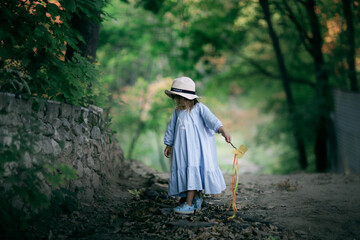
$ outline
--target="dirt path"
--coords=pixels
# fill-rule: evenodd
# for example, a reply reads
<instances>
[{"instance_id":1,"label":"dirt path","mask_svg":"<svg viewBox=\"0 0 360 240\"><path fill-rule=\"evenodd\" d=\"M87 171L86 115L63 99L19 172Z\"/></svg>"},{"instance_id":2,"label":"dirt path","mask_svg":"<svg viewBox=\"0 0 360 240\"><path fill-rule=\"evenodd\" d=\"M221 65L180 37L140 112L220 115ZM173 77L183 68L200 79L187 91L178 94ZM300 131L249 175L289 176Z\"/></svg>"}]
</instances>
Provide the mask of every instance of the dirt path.
<instances>
[{"instance_id":1,"label":"dirt path","mask_svg":"<svg viewBox=\"0 0 360 240\"><path fill-rule=\"evenodd\" d=\"M230 187L220 196L206 196L202 211L190 216L183 216L174 214L171 209L178 204L178 199L166 197L168 175L157 172L136 162L123 169L122 178L113 180L93 204L81 204L77 210L46 222L47 227L42 230L34 229L33 236L37 239L269 239L360 239L360 176L351 175L347 176L331 174L304 174L284 176L267 176L245 175L240 176L237 200L239 211L234 219L226 220L233 212L226 210L230 200ZM231 176L225 176L227 185L231 187Z\"/></svg>"},{"instance_id":2,"label":"dirt path","mask_svg":"<svg viewBox=\"0 0 360 240\"><path fill-rule=\"evenodd\" d=\"M240 184L238 194L238 203L242 209L239 214L244 220L249 219L253 221L270 222L276 226L302 236L301 239L360 239L360 175L317 174L297 174L299 175L277 176L255 176L257 175L240 176ZM225 201L225 196L221 198Z\"/></svg>"}]
</instances>

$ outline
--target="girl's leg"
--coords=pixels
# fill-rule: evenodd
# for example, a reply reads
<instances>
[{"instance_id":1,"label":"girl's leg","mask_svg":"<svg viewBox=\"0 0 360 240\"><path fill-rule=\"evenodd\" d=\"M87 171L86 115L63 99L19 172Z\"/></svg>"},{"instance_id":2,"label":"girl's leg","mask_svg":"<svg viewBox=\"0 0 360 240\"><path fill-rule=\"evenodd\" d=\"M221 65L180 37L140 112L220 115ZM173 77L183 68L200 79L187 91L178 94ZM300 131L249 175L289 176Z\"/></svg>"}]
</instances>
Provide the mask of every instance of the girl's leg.
<instances>
[{"instance_id":1,"label":"girl's leg","mask_svg":"<svg viewBox=\"0 0 360 240\"><path fill-rule=\"evenodd\" d=\"M192 202L196 191L194 190L191 190L187 191L186 201L189 206L192 206Z\"/></svg>"},{"instance_id":2,"label":"girl's leg","mask_svg":"<svg viewBox=\"0 0 360 240\"><path fill-rule=\"evenodd\" d=\"M197 198L199 198L199 196L200 196L198 191L194 190L189 190L188 192L187 190L186 201L189 206L192 206L192 204L194 196Z\"/></svg>"},{"instance_id":3,"label":"girl's leg","mask_svg":"<svg viewBox=\"0 0 360 240\"><path fill-rule=\"evenodd\" d=\"M196 191L194 196L197 198L201 197L200 196L200 191Z\"/></svg>"}]
</instances>

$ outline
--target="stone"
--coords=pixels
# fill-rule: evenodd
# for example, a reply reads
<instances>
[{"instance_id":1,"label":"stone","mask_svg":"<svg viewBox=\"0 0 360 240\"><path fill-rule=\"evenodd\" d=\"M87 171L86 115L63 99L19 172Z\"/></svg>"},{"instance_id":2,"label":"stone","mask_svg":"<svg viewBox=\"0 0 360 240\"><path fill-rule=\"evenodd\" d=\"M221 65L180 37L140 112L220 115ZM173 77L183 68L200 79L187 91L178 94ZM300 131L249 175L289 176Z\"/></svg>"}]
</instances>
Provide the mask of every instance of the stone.
<instances>
[{"instance_id":1,"label":"stone","mask_svg":"<svg viewBox=\"0 0 360 240\"><path fill-rule=\"evenodd\" d=\"M94 170L99 171L103 168L101 168L101 163L98 159L99 158L94 158L98 160L95 161L94 163L95 167L94 165ZM107 163L107 167L111 168L112 167L108 164ZM110 169L109 171L111 171Z\"/></svg>"},{"instance_id":2,"label":"stone","mask_svg":"<svg viewBox=\"0 0 360 240\"><path fill-rule=\"evenodd\" d=\"M73 147L73 145L71 141L65 141L64 148L62 152L63 155L66 156L70 155L72 151Z\"/></svg>"},{"instance_id":3,"label":"stone","mask_svg":"<svg viewBox=\"0 0 360 240\"><path fill-rule=\"evenodd\" d=\"M47 136L51 136L54 135L55 131L55 130L51 124L44 124L42 127L42 131L43 135Z\"/></svg>"},{"instance_id":4,"label":"stone","mask_svg":"<svg viewBox=\"0 0 360 240\"><path fill-rule=\"evenodd\" d=\"M83 144L82 147L82 148L84 155L91 155L91 150L87 144Z\"/></svg>"},{"instance_id":5,"label":"stone","mask_svg":"<svg viewBox=\"0 0 360 240\"><path fill-rule=\"evenodd\" d=\"M30 98L29 100L17 99L15 108L15 112L19 113L20 114L28 115L31 114L32 110L32 101Z\"/></svg>"},{"instance_id":6,"label":"stone","mask_svg":"<svg viewBox=\"0 0 360 240\"><path fill-rule=\"evenodd\" d=\"M58 129L54 129L53 139L58 142L61 142L62 140L62 139L58 131L56 130Z\"/></svg>"},{"instance_id":7,"label":"stone","mask_svg":"<svg viewBox=\"0 0 360 240\"><path fill-rule=\"evenodd\" d=\"M92 151L94 154L98 154L102 153L102 147L101 145L98 141L94 140L89 141L91 142L91 145Z\"/></svg>"},{"instance_id":8,"label":"stone","mask_svg":"<svg viewBox=\"0 0 360 240\"><path fill-rule=\"evenodd\" d=\"M82 145L84 143L84 139L85 137L81 135L76 137L73 139L74 144L78 145Z\"/></svg>"},{"instance_id":9,"label":"stone","mask_svg":"<svg viewBox=\"0 0 360 240\"><path fill-rule=\"evenodd\" d=\"M101 135L100 140L102 146L104 147L105 145L105 139L104 135Z\"/></svg>"},{"instance_id":10,"label":"stone","mask_svg":"<svg viewBox=\"0 0 360 240\"><path fill-rule=\"evenodd\" d=\"M22 126L22 123L20 118L18 114L13 112L10 113L6 115L4 114L0 114L0 126L8 126L13 127Z\"/></svg>"},{"instance_id":11,"label":"stone","mask_svg":"<svg viewBox=\"0 0 360 240\"><path fill-rule=\"evenodd\" d=\"M96 140L100 139L101 135L101 132L99 128L100 127L94 126L91 131L91 138Z\"/></svg>"},{"instance_id":12,"label":"stone","mask_svg":"<svg viewBox=\"0 0 360 240\"><path fill-rule=\"evenodd\" d=\"M110 141L109 135L107 133L106 135L102 135L104 136L104 140L106 145L109 145Z\"/></svg>"},{"instance_id":13,"label":"stone","mask_svg":"<svg viewBox=\"0 0 360 240\"><path fill-rule=\"evenodd\" d=\"M84 174L84 170L82 162L79 160L77 160L76 168L77 172L79 178L82 178Z\"/></svg>"},{"instance_id":14,"label":"stone","mask_svg":"<svg viewBox=\"0 0 360 240\"><path fill-rule=\"evenodd\" d=\"M95 165L94 163L94 159L90 156L88 157L86 163L87 161L87 165L88 167L93 169Z\"/></svg>"},{"instance_id":15,"label":"stone","mask_svg":"<svg viewBox=\"0 0 360 240\"><path fill-rule=\"evenodd\" d=\"M82 108L77 106L73 106L73 114L72 116L74 121L78 123L79 123L81 118Z\"/></svg>"},{"instance_id":16,"label":"stone","mask_svg":"<svg viewBox=\"0 0 360 240\"><path fill-rule=\"evenodd\" d=\"M7 146L7 147L11 146L12 142L12 137L10 136L0 136L0 146Z\"/></svg>"},{"instance_id":17,"label":"stone","mask_svg":"<svg viewBox=\"0 0 360 240\"><path fill-rule=\"evenodd\" d=\"M98 174L94 173L93 172L91 179L92 185L95 189L99 188L100 184L100 179Z\"/></svg>"},{"instance_id":18,"label":"stone","mask_svg":"<svg viewBox=\"0 0 360 240\"><path fill-rule=\"evenodd\" d=\"M76 136L78 136L82 134L83 133L82 130L82 126L78 124L74 124L72 128L73 132L75 135Z\"/></svg>"},{"instance_id":19,"label":"stone","mask_svg":"<svg viewBox=\"0 0 360 240\"><path fill-rule=\"evenodd\" d=\"M60 103L52 103L46 102L46 112L45 119L44 117L45 122L51 123L54 120L52 119L58 118L59 114Z\"/></svg>"},{"instance_id":20,"label":"stone","mask_svg":"<svg viewBox=\"0 0 360 240\"><path fill-rule=\"evenodd\" d=\"M53 139L51 139L51 143L53 148L54 155L56 156L60 154L62 150L61 149L60 145Z\"/></svg>"},{"instance_id":21,"label":"stone","mask_svg":"<svg viewBox=\"0 0 360 240\"><path fill-rule=\"evenodd\" d=\"M15 112L13 113L26 114L30 114L32 110L31 105L32 107L32 102L30 101L20 99L16 98L11 98L6 108L6 112L8 113Z\"/></svg>"},{"instance_id":22,"label":"stone","mask_svg":"<svg viewBox=\"0 0 360 240\"><path fill-rule=\"evenodd\" d=\"M99 120L98 122L99 116L97 114L92 111L90 111L88 117L88 123L92 126L98 126L98 124Z\"/></svg>"},{"instance_id":23,"label":"stone","mask_svg":"<svg viewBox=\"0 0 360 240\"><path fill-rule=\"evenodd\" d=\"M62 125L66 131L69 131L71 127L71 125L68 120L63 118L62 120L61 118L62 124Z\"/></svg>"},{"instance_id":24,"label":"stone","mask_svg":"<svg viewBox=\"0 0 360 240\"><path fill-rule=\"evenodd\" d=\"M82 158L84 155L83 149L82 149L81 145L76 145L75 150L74 148L75 154L78 158Z\"/></svg>"},{"instance_id":25,"label":"stone","mask_svg":"<svg viewBox=\"0 0 360 240\"><path fill-rule=\"evenodd\" d=\"M21 123L21 125L25 125L30 131L30 129L33 130L38 131L40 130L40 126L43 125L42 122L39 121L29 114L20 114L18 115Z\"/></svg>"},{"instance_id":26,"label":"stone","mask_svg":"<svg viewBox=\"0 0 360 240\"><path fill-rule=\"evenodd\" d=\"M8 136L9 134L9 130L5 127L1 127L0 130L0 136Z\"/></svg>"},{"instance_id":27,"label":"stone","mask_svg":"<svg viewBox=\"0 0 360 240\"><path fill-rule=\"evenodd\" d=\"M18 163L13 161L11 162L5 162L3 165L3 170L2 177L7 177L13 175L13 174L15 170L18 166Z\"/></svg>"},{"instance_id":28,"label":"stone","mask_svg":"<svg viewBox=\"0 0 360 240\"><path fill-rule=\"evenodd\" d=\"M52 125L55 129L59 128L62 124L61 120L59 118L55 118L54 120L53 118Z\"/></svg>"},{"instance_id":29,"label":"stone","mask_svg":"<svg viewBox=\"0 0 360 240\"><path fill-rule=\"evenodd\" d=\"M72 117L72 105L66 104L61 104L61 118L71 119L70 118L71 115Z\"/></svg>"},{"instance_id":30,"label":"stone","mask_svg":"<svg viewBox=\"0 0 360 240\"><path fill-rule=\"evenodd\" d=\"M98 158L100 162L104 162L106 160L106 156L105 155L107 154L100 154Z\"/></svg>"},{"instance_id":31,"label":"stone","mask_svg":"<svg viewBox=\"0 0 360 240\"><path fill-rule=\"evenodd\" d=\"M85 135L83 136L84 138L84 143L88 144L90 141L89 136Z\"/></svg>"},{"instance_id":32,"label":"stone","mask_svg":"<svg viewBox=\"0 0 360 240\"><path fill-rule=\"evenodd\" d=\"M37 111L37 116L39 119L43 119L45 115L44 111L43 111L39 109L38 113Z\"/></svg>"},{"instance_id":33,"label":"stone","mask_svg":"<svg viewBox=\"0 0 360 240\"><path fill-rule=\"evenodd\" d=\"M82 116L83 124L84 122L87 126L88 122L88 118L89 110L85 108L83 108L82 111Z\"/></svg>"},{"instance_id":34,"label":"stone","mask_svg":"<svg viewBox=\"0 0 360 240\"><path fill-rule=\"evenodd\" d=\"M88 177L90 177L92 173L93 172L89 169L91 168L85 167L84 168L84 175Z\"/></svg>"},{"instance_id":35,"label":"stone","mask_svg":"<svg viewBox=\"0 0 360 240\"><path fill-rule=\"evenodd\" d=\"M41 146L39 142L37 141L32 144L32 145L34 153L37 154L41 151Z\"/></svg>"},{"instance_id":36,"label":"stone","mask_svg":"<svg viewBox=\"0 0 360 240\"><path fill-rule=\"evenodd\" d=\"M0 93L0 111L7 110L5 110L9 103L9 97L5 95L2 93Z\"/></svg>"},{"instance_id":37,"label":"stone","mask_svg":"<svg viewBox=\"0 0 360 240\"><path fill-rule=\"evenodd\" d=\"M20 100L19 99L11 98L10 99L9 97L7 106L5 110L7 113L11 113L13 112L17 113L17 108L19 104L16 102Z\"/></svg>"},{"instance_id":38,"label":"stone","mask_svg":"<svg viewBox=\"0 0 360 240\"><path fill-rule=\"evenodd\" d=\"M73 185L74 187L78 187L81 188L82 187L82 183L81 180L75 180L74 182L73 180Z\"/></svg>"},{"instance_id":39,"label":"stone","mask_svg":"<svg viewBox=\"0 0 360 240\"><path fill-rule=\"evenodd\" d=\"M31 157L28 151L26 151L23 156L24 164L26 168L31 168L32 166L32 162Z\"/></svg>"},{"instance_id":40,"label":"stone","mask_svg":"<svg viewBox=\"0 0 360 240\"><path fill-rule=\"evenodd\" d=\"M39 119L43 119L45 115L46 110L46 106L44 101L40 100L34 100L33 103L32 108L35 113L36 111L36 114Z\"/></svg>"},{"instance_id":41,"label":"stone","mask_svg":"<svg viewBox=\"0 0 360 240\"><path fill-rule=\"evenodd\" d=\"M64 127L63 126L61 127L57 130L59 134L59 137L61 141L64 140L68 140L68 141L72 140L72 135L71 137L70 131L66 131Z\"/></svg>"},{"instance_id":42,"label":"stone","mask_svg":"<svg viewBox=\"0 0 360 240\"><path fill-rule=\"evenodd\" d=\"M43 153L46 154L53 154L54 150L52 145L51 140L47 139L44 139L39 142L39 143L41 147Z\"/></svg>"},{"instance_id":43,"label":"stone","mask_svg":"<svg viewBox=\"0 0 360 240\"><path fill-rule=\"evenodd\" d=\"M93 111L99 115L101 116L102 112L103 114L103 109L97 106L89 104L88 109Z\"/></svg>"},{"instance_id":44,"label":"stone","mask_svg":"<svg viewBox=\"0 0 360 240\"><path fill-rule=\"evenodd\" d=\"M89 134L90 136L89 129L88 130L87 125L84 123L81 123L80 125L82 129L82 135L88 135Z\"/></svg>"},{"instance_id":45,"label":"stone","mask_svg":"<svg viewBox=\"0 0 360 240\"><path fill-rule=\"evenodd\" d=\"M102 144L103 151L105 152L109 152L110 150L110 148L108 144Z\"/></svg>"}]
</instances>

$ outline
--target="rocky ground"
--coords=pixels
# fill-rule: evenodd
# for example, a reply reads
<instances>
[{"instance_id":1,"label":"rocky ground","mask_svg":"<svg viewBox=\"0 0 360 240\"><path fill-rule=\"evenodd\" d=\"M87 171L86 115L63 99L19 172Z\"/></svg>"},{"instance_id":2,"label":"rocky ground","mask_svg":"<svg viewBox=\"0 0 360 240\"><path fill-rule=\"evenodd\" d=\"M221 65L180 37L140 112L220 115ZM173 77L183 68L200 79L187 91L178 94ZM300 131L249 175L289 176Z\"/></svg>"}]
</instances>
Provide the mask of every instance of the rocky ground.
<instances>
[{"instance_id":1,"label":"rocky ground","mask_svg":"<svg viewBox=\"0 0 360 240\"><path fill-rule=\"evenodd\" d=\"M137 162L133 162L125 168L119 179L114 179L92 204L81 203L77 210L49 219L44 220L45 227L41 229L35 225L31 227L31 237L38 239L189 239L344 239L360 239L360 175L312 174L303 174L279 176L241 175L237 195L237 203L239 211L233 219L226 219L233 214L231 210L227 210L231 197L231 176L225 176L228 187L226 191L219 196L206 196L202 210L192 215L186 216L177 215L172 212L172 208L178 204L179 199L166 197L168 174L160 174L149 168Z\"/></svg>"}]
</instances>

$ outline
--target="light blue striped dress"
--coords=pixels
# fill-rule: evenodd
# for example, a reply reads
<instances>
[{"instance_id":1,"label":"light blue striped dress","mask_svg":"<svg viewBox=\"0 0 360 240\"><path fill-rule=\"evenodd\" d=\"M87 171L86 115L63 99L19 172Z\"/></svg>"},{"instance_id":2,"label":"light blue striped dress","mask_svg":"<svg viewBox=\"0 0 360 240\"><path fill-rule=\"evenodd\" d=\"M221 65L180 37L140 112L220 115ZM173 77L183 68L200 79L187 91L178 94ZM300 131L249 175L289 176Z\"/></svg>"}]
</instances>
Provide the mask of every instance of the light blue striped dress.
<instances>
[{"instance_id":1,"label":"light blue striped dress","mask_svg":"<svg viewBox=\"0 0 360 240\"><path fill-rule=\"evenodd\" d=\"M220 194L226 187L224 179L218 163L215 138L215 134L222 125L221 121L217 119L215 115L202 103L197 103L190 112L187 110L175 110L173 113L165 134L164 141L165 144L173 147L172 152L172 163L169 184L168 196L186 196L186 191L191 190L204 190L205 194Z\"/></svg>"}]
</instances>

